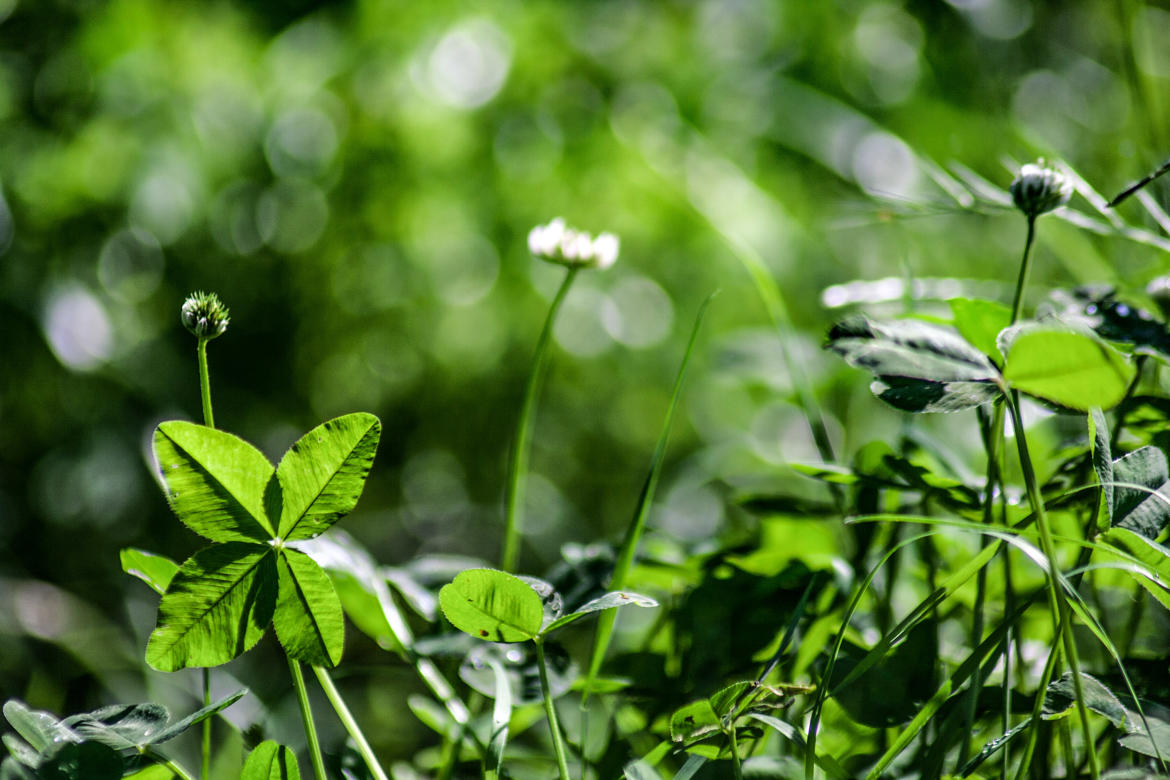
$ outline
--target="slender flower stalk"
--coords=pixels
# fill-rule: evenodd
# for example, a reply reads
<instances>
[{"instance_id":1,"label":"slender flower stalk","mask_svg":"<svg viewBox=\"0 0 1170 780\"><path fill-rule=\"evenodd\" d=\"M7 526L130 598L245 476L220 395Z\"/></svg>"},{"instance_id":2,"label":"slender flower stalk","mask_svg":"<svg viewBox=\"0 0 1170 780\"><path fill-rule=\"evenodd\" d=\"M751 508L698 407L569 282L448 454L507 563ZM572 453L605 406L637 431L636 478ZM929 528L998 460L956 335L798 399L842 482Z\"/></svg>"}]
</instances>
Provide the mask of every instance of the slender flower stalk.
<instances>
[{"instance_id":1,"label":"slender flower stalk","mask_svg":"<svg viewBox=\"0 0 1170 780\"><path fill-rule=\"evenodd\" d=\"M1011 324L1015 324L1021 314L1023 295L1030 269L1030 256L1035 234L1035 220L1041 215L1063 206L1070 200L1073 190L1072 184L1057 169L1047 166L1042 159L1035 163L1024 165L1010 187L1010 192L1015 205L1027 219L1027 235L1012 307Z\"/></svg>"},{"instance_id":2,"label":"slender flower stalk","mask_svg":"<svg viewBox=\"0 0 1170 780\"><path fill-rule=\"evenodd\" d=\"M1091 776L1096 780L1100 773L1086 707L1078 655L1073 635L1066 595L1059 583L1060 570L1049 523L1032 464L1019 407L1018 393L1012 390L1007 399L1016 435L1017 448L1029 501L1035 517L1043 553L1049 565L1048 581L1050 608L1053 613L1053 627L1061 642L1071 673L1085 749L1087 753ZM1044 696L1042 689L1037 696Z\"/></svg>"},{"instance_id":3,"label":"slender flower stalk","mask_svg":"<svg viewBox=\"0 0 1170 780\"><path fill-rule=\"evenodd\" d=\"M616 261L619 250L619 239L611 233L602 233L594 238L585 232L566 227L564 219L556 218L546 225L538 226L528 234L529 251L536 257L552 263L566 266L568 270L548 312L537 343L511 450L505 502L505 528L501 569L514 572L519 562L523 515L531 437L536 405L547 370L549 345L556 317L578 272L585 268L607 269Z\"/></svg>"},{"instance_id":4,"label":"slender flower stalk","mask_svg":"<svg viewBox=\"0 0 1170 780\"><path fill-rule=\"evenodd\" d=\"M195 292L188 297L181 308L181 320L186 328L197 338L197 358L204 425L214 428L214 419L211 401L209 374L206 351L207 343L225 332L230 320L229 310L214 293ZM200 780L209 780L211 755L212 718L203 720L202 728ZM205 667L202 671L203 703L205 707L211 704L210 670Z\"/></svg>"}]
</instances>

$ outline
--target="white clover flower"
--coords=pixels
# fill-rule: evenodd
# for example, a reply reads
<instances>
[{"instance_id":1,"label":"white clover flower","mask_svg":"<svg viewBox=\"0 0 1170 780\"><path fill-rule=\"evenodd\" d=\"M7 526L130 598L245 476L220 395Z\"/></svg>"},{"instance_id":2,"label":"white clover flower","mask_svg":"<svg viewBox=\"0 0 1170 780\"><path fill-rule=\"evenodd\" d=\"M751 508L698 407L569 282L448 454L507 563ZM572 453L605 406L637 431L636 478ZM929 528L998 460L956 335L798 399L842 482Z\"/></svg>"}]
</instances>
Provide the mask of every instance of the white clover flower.
<instances>
[{"instance_id":1,"label":"white clover flower","mask_svg":"<svg viewBox=\"0 0 1170 780\"><path fill-rule=\"evenodd\" d=\"M546 224L535 227L528 234L528 246L531 253L541 259L566 266L605 269L613 265L617 258L619 250L619 241L616 235L606 232L600 234L595 238L586 232L567 227L565 221L558 217Z\"/></svg>"},{"instance_id":2,"label":"white clover flower","mask_svg":"<svg viewBox=\"0 0 1170 780\"><path fill-rule=\"evenodd\" d=\"M208 340L216 338L225 331L230 321L229 311L215 293L200 292L193 292L181 306L181 321L191 333L201 339Z\"/></svg>"},{"instance_id":3,"label":"white clover flower","mask_svg":"<svg viewBox=\"0 0 1170 780\"><path fill-rule=\"evenodd\" d=\"M1031 219L1067 204L1073 192L1073 186L1060 171L1048 166L1041 159L1036 162L1023 165L1010 187L1010 192L1014 203L1018 209Z\"/></svg>"}]
</instances>

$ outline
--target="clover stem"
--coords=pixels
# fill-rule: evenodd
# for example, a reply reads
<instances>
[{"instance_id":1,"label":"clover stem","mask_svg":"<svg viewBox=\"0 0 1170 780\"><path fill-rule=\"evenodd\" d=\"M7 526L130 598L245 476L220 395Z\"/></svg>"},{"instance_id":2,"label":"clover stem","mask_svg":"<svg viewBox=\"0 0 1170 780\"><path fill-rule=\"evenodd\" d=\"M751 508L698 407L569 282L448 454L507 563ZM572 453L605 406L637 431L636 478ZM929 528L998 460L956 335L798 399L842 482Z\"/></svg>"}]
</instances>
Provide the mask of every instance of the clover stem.
<instances>
[{"instance_id":1,"label":"clover stem","mask_svg":"<svg viewBox=\"0 0 1170 780\"><path fill-rule=\"evenodd\" d=\"M209 780L210 772L211 755L212 717L204 720L202 726L201 755L201 769L200 774L201 780ZM205 666L202 670L203 704L208 708L211 704L211 695L210 672Z\"/></svg>"},{"instance_id":2,"label":"clover stem","mask_svg":"<svg viewBox=\"0 0 1170 780\"><path fill-rule=\"evenodd\" d=\"M569 268L548 312L537 343L514 437L509 466L505 504L506 523L501 568L506 571L514 571L519 561L521 529L530 444L536 400L543 383L548 361L548 348L556 316L579 270L579 265Z\"/></svg>"},{"instance_id":3,"label":"clover stem","mask_svg":"<svg viewBox=\"0 0 1170 780\"><path fill-rule=\"evenodd\" d=\"M533 640L536 647L541 687L547 716L557 759L560 780L570 780L565 744L562 736L550 687L548 677L546 661L542 639L538 637Z\"/></svg>"},{"instance_id":4,"label":"clover stem","mask_svg":"<svg viewBox=\"0 0 1170 780\"><path fill-rule=\"evenodd\" d=\"M743 780L742 762L740 757L734 723L730 725L729 736L733 769L735 780Z\"/></svg>"},{"instance_id":5,"label":"clover stem","mask_svg":"<svg viewBox=\"0 0 1170 780\"><path fill-rule=\"evenodd\" d=\"M143 754L158 764L163 766L181 780L195 780L190 774L180 766L171 760L159 754L148 748Z\"/></svg>"},{"instance_id":6,"label":"clover stem","mask_svg":"<svg viewBox=\"0 0 1170 780\"><path fill-rule=\"evenodd\" d=\"M211 403L210 392L209 375L206 352L207 338L199 337L197 341L197 353L204 424L208 427L214 428L214 421ZM209 780L212 730L212 719L208 718L202 723L201 766L200 776L201 780ZM202 681L204 706L210 706L211 700L210 670L205 667L202 671Z\"/></svg>"},{"instance_id":7,"label":"clover stem","mask_svg":"<svg viewBox=\"0 0 1170 780\"><path fill-rule=\"evenodd\" d=\"M1035 235L1035 216L1027 216L1027 232L1019 274L1012 305L1011 319L1009 325L1013 325L1019 320L1022 307L1024 290L1026 286L1030 268L1031 251Z\"/></svg>"},{"instance_id":8,"label":"clover stem","mask_svg":"<svg viewBox=\"0 0 1170 780\"><path fill-rule=\"evenodd\" d=\"M313 665L312 669L326 695L350 736L354 741L369 770L376 780L388 780L387 776L375 756L362 731L348 708L326 669L320 666Z\"/></svg>"},{"instance_id":9,"label":"clover stem","mask_svg":"<svg viewBox=\"0 0 1170 780\"><path fill-rule=\"evenodd\" d=\"M1067 598L1059 583L1061 577L1050 528L1043 501L1031 461L1019 406L1019 393L1013 390L1006 396L1015 431L1019 458L1031 507L1035 516L1043 554L1047 561L1049 569L1047 578L1054 630L1061 640L1067 662L1070 668L1085 748L1087 752L1091 776L1096 780L1099 776L1099 768L1086 707L1078 655L1073 636ZM1046 691L1040 690L1037 695L1043 697Z\"/></svg>"},{"instance_id":10,"label":"clover stem","mask_svg":"<svg viewBox=\"0 0 1170 780\"><path fill-rule=\"evenodd\" d=\"M302 671L299 662L288 656L288 663L300 707L310 754L315 776L319 780L326 780L326 775L318 737L315 726Z\"/></svg>"},{"instance_id":11,"label":"clover stem","mask_svg":"<svg viewBox=\"0 0 1170 780\"><path fill-rule=\"evenodd\" d=\"M197 351L204 424L208 427L214 427L214 421L211 402L209 378L206 350L208 339L200 337L197 342Z\"/></svg>"}]
</instances>

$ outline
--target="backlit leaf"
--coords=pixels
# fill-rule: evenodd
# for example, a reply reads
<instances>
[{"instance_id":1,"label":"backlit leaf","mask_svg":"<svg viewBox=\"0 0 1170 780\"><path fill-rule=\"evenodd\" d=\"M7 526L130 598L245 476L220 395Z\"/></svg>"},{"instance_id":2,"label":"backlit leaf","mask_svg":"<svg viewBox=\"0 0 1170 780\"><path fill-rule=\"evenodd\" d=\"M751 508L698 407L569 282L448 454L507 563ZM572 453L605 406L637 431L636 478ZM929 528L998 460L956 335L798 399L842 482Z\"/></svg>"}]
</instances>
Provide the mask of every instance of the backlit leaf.
<instances>
[{"instance_id":1,"label":"backlit leaf","mask_svg":"<svg viewBox=\"0 0 1170 780\"><path fill-rule=\"evenodd\" d=\"M340 602L327 573L304 553L286 548L280 556L277 564L279 585L277 601L273 621L279 640L291 658L318 666L334 666L340 661L344 646L344 616Z\"/></svg>"},{"instance_id":2,"label":"backlit leaf","mask_svg":"<svg viewBox=\"0 0 1170 780\"><path fill-rule=\"evenodd\" d=\"M165 592L179 565L167 557L135 548L125 548L120 551L120 561L124 572L140 579L161 595Z\"/></svg>"},{"instance_id":3,"label":"backlit leaf","mask_svg":"<svg viewBox=\"0 0 1170 780\"><path fill-rule=\"evenodd\" d=\"M270 546L239 542L230 542L203 549L183 563L160 602L157 625L149 640L146 655L147 664L161 671L175 671L181 668L215 666L230 661L255 645L271 622L275 601L277 580L274 551Z\"/></svg>"},{"instance_id":4,"label":"backlit leaf","mask_svg":"<svg viewBox=\"0 0 1170 780\"><path fill-rule=\"evenodd\" d=\"M270 740L261 743L252 750L242 769L240 780L301 780L295 753L288 747Z\"/></svg>"},{"instance_id":5,"label":"backlit leaf","mask_svg":"<svg viewBox=\"0 0 1170 780\"><path fill-rule=\"evenodd\" d=\"M440 591L440 606L447 619L459 630L485 640L499 642L521 642L536 637L541 629L544 613L541 597L531 586L513 575L495 569L471 569L461 573Z\"/></svg>"},{"instance_id":6,"label":"backlit leaf","mask_svg":"<svg viewBox=\"0 0 1170 780\"><path fill-rule=\"evenodd\" d=\"M365 481L373 462L382 426L375 416L364 413L355 413L331 420L315 428L296 442L284 456L276 470L277 480L270 488L265 500L270 516L279 518L279 537L287 541L309 539L321 533L354 508L363 490Z\"/></svg>"},{"instance_id":7,"label":"backlit leaf","mask_svg":"<svg viewBox=\"0 0 1170 780\"><path fill-rule=\"evenodd\" d=\"M1093 335L1045 324L1028 324L1010 337L1003 377L1015 389L1066 408L1085 411L1095 407L1108 410L1123 399L1135 375L1135 368L1124 355Z\"/></svg>"},{"instance_id":8,"label":"backlit leaf","mask_svg":"<svg viewBox=\"0 0 1170 780\"><path fill-rule=\"evenodd\" d=\"M194 531L213 541L268 541L275 535L264 509L264 491L273 473L273 467L261 452L240 438L219 430L183 421L168 421L158 426L153 439L155 456L165 484L168 501L180 520Z\"/></svg>"},{"instance_id":9,"label":"backlit leaf","mask_svg":"<svg viewBox=\"0 0 1170 780\"><path fill-rule=\"evenodd\" d=\"M1000 332L1011 324L1011 311L1008 307L996 302L978 299L958 298L949 301L955 327L964 339L984 354L998 361L1003 361L997 346L997 338Z\"/></svg>"}]
</instances>

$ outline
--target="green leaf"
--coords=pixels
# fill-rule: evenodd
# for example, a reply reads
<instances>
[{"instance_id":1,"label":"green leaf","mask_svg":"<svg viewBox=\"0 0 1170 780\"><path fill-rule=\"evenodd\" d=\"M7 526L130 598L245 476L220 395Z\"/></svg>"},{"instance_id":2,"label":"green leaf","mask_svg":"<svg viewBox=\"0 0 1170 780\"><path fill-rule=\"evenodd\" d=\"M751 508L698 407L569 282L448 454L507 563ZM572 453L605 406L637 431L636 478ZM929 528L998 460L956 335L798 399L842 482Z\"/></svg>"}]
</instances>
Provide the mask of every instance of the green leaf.
<instances>
[{"instance_id":1,"label":"green leaf","mask_svg":"<svg viewBox=\"0 0 1170 780\"><path fill-rule=\"evenodd\" d=\"M871 388L879 398L904 411L917 412L945 412L961 410L993 401L998 395L998 370L984 354L950 330L934 324L913 320L878 322L857 314L839 323L830 330L826 347L842 356L850 365L871 371L878 379Z\"/></svg>"},{"instance_id":2,"label":"green leaf","mask_svg":"<svg viewBox=\"0 0 1170 780\"><path fill-rule=\"evenodd\" d=\"M275 603L277 577L274 551L270 546L239 542L230 542L203 549L183 563L160 602L157 625L150 638L146 653L147 664L160 671L172 671L193 666L214 666L228 662L254 646L260 639L271 620Z\"/></svg>"},{"instance_id":3,"label":"green leaf","mask_svg":"<svg viewBox=\"0 0 1170 780\"><path fill-rule=\"evenodd\" d=\"M491 723L492 730L488 743L488 769L499 773L502 768L505 748L507 743L509 727L513 706L513 700L508 676L500 662L491 658L488 662L495 679L494 700Z\"/></svg>"},{"instance_id":4,"label":"green leaf","mask_svg":"<svg viewBox=\"0 0 1170 780\"><path fill-rule=\"evenodd\" d=\"M679 708L671 715L670 724L670 732L672 741L680 743L687 743L705 738L714 734L720 732L720 720L711 703L708 699L702 699L690 703Z\"/></svg>"},{"instance_id":5,"label":"green leaf","mask_svg":"<svg viewBox=\"0 0 1170 780\"><path fill-rule=\"evenodd\" d=\"M143 581L159 594L165 593L170 582L179 567L177 563L167 557L135 548L125 548L120 551L120 559L123 571Z\"/></svg>"},{"instance_id":6,"label":"green leaf","mask_svg":"<svg viewBox=\"0 0 1170 780\"><path fill-rule=\"evenodd\" d=\"M37 776L43 780L120 780L123 773L123 761L113 748L98 742L89 741L80 743L70 743L62 746L43 761L38 769Z\"/></svg>"},{"instance_id":7,"label":"green leaf","mask_svg":"<svg viewBox=\"0 0 1170 780\"><path fill-rule=\"evenodd\" d=\"M1114 501L1114 477L1109 428L1103 413L1099 408L1093 408L1088 416L1089 437L1093 466L1102 492L1101 495L1105 510L1102 514L1106 516L1104 520L1099 517L1099 531L1108 527Z\"/></svg>"},{"instance_id":8,"label":"green leaf","mask_svg":"<svg viewBox=\"0 0 1170 780\"><path fill-rule=\"evenodd\" d=\"M1132 751L1164 760L1170 757L1170 710L1163 706L1142 700L1142 709L1148 729L1143 723L1141 715L1131 709L1126 725L1129 733L1119 739L1119 744Z\"/></svg>"},{"instance_id":9,"label":"green leaf","mask_svg":"<svg viewBox=\"0 0 1170 780\"><path fill-rule=\"evenodd\" d=\"M287 541L309 539L323 532L356 507L373 462L382 426L375 416L364 413L355 413L334 419L315 428L296 442L284 456L276 470L277 481L271 485L265 498L270 517L279 517L278 536Z\"/></svg>"},{"instance_id":10,"label":"green leaf","mask_svg":"<svg viewBox=\"0 0 1170 780\"><path fill-rule=\"evenodd\" d=\"M979 299L957 298L949 301L955 327L963 338L982 353L998 361L1003 361L997 345L997 339L1000 332L1011 324L1011 309L997 302Z\"/></svg>"},{"instance_id":11,"label":"green leaf","mask_svg":"<svg viewBox=\"0 0 1170 780\"><path fill-rule=\"evenodd\" d=\"M168 501L179 519L192 530L214 541L268 541L275 535L264 509L264 493L274 469L262 453L240 438L219 430L183 421L168 421L158 426L153 439L155 457L166 487Z\"/></svg>"},{"instance_id":12,"label":"green leaf","mask_svg":"<svg viewBox=\"0 0 1170 780\"><path fill-rule=\"evenodd\" d=\"M922 702L929 700L936 689L934 682L938 651L936 621L928 619L914 627L903 642L895 647L846 685L841 684L866 657L848 644L834 665L832 680L828 686L831 696L858 722L875 728L895 726L909 722L919 712Z\"/></svg>"},{"instance_id":13,"label":"green leaf","mask_svg":"<svg viewBox=\"0 0 1170 780\"><path fill-rule=\"evenodd\" d=\"M0 764L0 780L37 780L36 775L28 765L20 763L14 757L6 757Z\"/></svg>"},{"instance_id":14,"label":"green leaf","mask_svg":"<svg viewBox=\"0 0 1170 780\"><path fill-rule=\"evenodd\" d=\"M1134 579L1146 589L1163 607L1170 610L1170 591L1166 590L1170 583L1170 550L1147 537L1129 529L1115 526L1106 531L1100 538L1104 542L1141 561L1162 584L1140 575L1135 575Z\"/></svg>"},{"instance_id":15,"label":"green leaf","mask_svg":"<svg viewBox=\"0 0 1170 780\"><path fill-rule=\"evenodd\" d=\"M495 569L471 569L458 574L453 581L441 589L439 596L441 609L449 621L459 630L485 640L499 642L519 642L535 638L541 630L544 612L541 598L531 586L513 575Z\"/></svg>"},{"instance_id":16,"label":"green leaf","mask_svg":"<svg viewBox=\"0 0 1170 780\"><path fill-rule=\"evenodd\" d=\"M540 634L547 635L585 616L602 610L626 606L657 607L659 602L650 597L627 591L616 591L605 594L586 603L573 612L562 616L550 623Z\"/></svg>"},{"instance_id":17,"label":"green leaf","mask_svg":"<svg viewBox=\"0 0 1170 780\"><path fill-rule=\"evenodd\" d=\"M1105 685L1090 675L1082 672L1080 675L1085 707L1107 718L1116 727L1122 727L1127 723L1128 711L1117 696ZM1050 683L1046 690L1041 716L1047 721L1063 717L1071 711L1076 700L1074 683L1071 672L1066 672L1061 678Z\"/></svg>"},{"instance_id":18,"label":"green leaf","mask_svg":"<svg viewBox=\"0 0 1170 780\"><path fill-rule=\"evenodd\" d=\"M209 705L202 708L180 720L170 724L164 729L153 736L150 741L150 745L160 744L176 737L183 733L192 726L197 724L216 714L239 700L249 692L245 687Z\"/></svg>"},{"instance_id":19,"label":"green leaf","mask_svg":"<svg viewBox=\"0 0 1170 780\"><path fill-rule=\"evenodd\" d=\"M151 738L166 727L169 722L169 714L164 706L152 703L129 705L113 705L90 712L68 717L61 723L71 728L86 740L99 742L119 751L132 753L152 742Z\"/></svg>"},{"instance_id":20,"label":"green leaf","mask_svg":"<svg viewBox=\"0 0 1170 780\"><path fill-rule=\"evenodd\" d=\"M270 740L261 743L250 753L243 767L239 780L301 780L295 753L288 747Z\"/></svg>"},{"instance_id":21,"label":"green leaf","mask_svg":"<svg viewBox=\"0 0 1170 780\"><path fill-rule=\"evenodd\" d=\"M1135 375L1135 368L1124 355L1095 336L1050 325L1032 323L1022 327L1010 337L1003 377L1012 388L1069 409L1087 411L1095 406L1104 409L1112 408L1123 399Z\"/></svg>"},{"instance_id":22,"label":"green leaf","mask_svg":"<svg viewBox=\"0 0 1170 780\"><path fill-rule=\"evenodd\" d=\"M279 640L291 658L320 666L334 666L340 661L344 647L344 616L339 599L327 574L305 553L285 548L278 560L278 596L273 621Z\"/></svg>"},{"instance_id":23,"label":"green leaf","mask_svg":"<svg viewBox=\"0 0 1170 780\"><path fill-rule=\"evenodd\" d=\"M30 709L26 704L16 699L10 699L3 705L3 714L14 730L39 754L56 745L72 742L80 742L82 738L48 712Z\"/></svg>"},{"instance_id":24,"label":"green leaf","mask_svg":"<svg viewBox=\"0 0 1170 780\"><path fill-rule=\"evenodd\" d=\"M1148 488L1143 490L1118 484L1114 486L1112 500L1110 504L1112 525L1130 530L1155 540L1170 520L1170 468L1163 450L1146 445L1112 462L1112 477L1115 482L1132 484Z\"/></svg>"}]
</instances>

